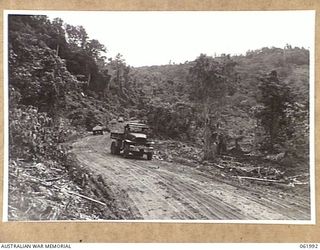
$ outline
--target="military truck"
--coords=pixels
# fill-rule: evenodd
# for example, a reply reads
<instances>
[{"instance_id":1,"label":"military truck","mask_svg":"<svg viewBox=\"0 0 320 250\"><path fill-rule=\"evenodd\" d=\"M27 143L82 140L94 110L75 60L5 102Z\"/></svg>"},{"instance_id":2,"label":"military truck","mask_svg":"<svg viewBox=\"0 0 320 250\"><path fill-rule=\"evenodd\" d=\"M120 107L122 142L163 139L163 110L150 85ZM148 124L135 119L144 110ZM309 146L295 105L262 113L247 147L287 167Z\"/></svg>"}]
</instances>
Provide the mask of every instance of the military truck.
<instances>
[{"instance_id":1,"label":"military truck","mask_svg":"<svg viewBox=\"0 0 320 250\"><path fill-rule=\"evenodd\" d=\"M103 126L100 124L94 127L93 126L93 130L92 128L93 135L97 135L98 134L103 135Z\"/></svg>"},{"instance_id":2,"label":"military truck","mask_svg":"<svg viewBox=\"0 0 320 250\"><path fill-rule=\"evenodd\" d=\"M127 158L131 155L138 157L142 157L146 155L148 160L151 160L153 155L153 146L154 142L150 141L148 137L149 127L145 124L140 123L136 122L129 122L124 125L123 131L111 131L110 136L112 140L111 147L111 154L118 155L122 152L124 157Z\"/></svg>"}]
</instances>

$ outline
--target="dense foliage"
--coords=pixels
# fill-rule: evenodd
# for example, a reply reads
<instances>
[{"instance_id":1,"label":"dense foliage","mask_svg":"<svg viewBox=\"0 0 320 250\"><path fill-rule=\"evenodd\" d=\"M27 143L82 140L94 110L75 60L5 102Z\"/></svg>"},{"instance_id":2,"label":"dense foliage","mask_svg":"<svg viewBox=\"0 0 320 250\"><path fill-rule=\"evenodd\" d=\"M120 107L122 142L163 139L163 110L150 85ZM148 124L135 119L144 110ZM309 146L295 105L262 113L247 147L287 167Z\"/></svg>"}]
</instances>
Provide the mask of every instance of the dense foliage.
<instances>
[{"instance_id":1,"label":"dense foliage","mask_svg":"<svg viewBox=\"0 0 320 250\"><path fill-rule=\"evenodd\" d=\"M99 122L106 124L121 108L133 102L130 97L134 91L127 90L129 68L120 54L115 58L106 58L106 47L94 39L89 39L85 30L82 26L73 26L66 24L60 19L55 19L51 21L45 16L15 15L9 15L8 19L9 28L8 41L10 113L10 152L18 156L25 156L29 154L31 158L51 150L41 150L51 144L53 149L60 140L58 135L69 130L68 125L73 125L79 129L84 128L90 130ZM42 118L48 122L42 123Z\"/></svg>"},{"instance_id":2,"label":"dense foliage","mask_svg":"<svg viewBox=\"0 0 320 250\"><path fill-rule=\"evenodd\" d=\"M204 132L203 136L204 140L204 160L213 160L216 156L217 153L221 151L218 145L222 145L225 152L225 142L220 139L225 137L223 134L218 134L221 121L221 113L223 108L226 104L226 96L232 91L230 91L236 80L234 70L236 63L227 56L216 60L203 54L202 54L195 60L195 64L189 69L188 81L190 85L190 99L196 103L200 103L200 108L197 112L202 113L202 117L204 126Z\"/></svg>"},{"instance_id":3,"label":"dense foliage","mask_svg":"<svg viewBox=\"0 0 320 250\"><path fill-rule=\"evenodd\" d=\"M256 112L256 116L259 120L259 123L263 128L265 132L265 136L262 148L265 148L269 151L274 151L276 146L280 146L288 139L290 139L293 132L289 126L290 122L289 118L286 114L287 108L293 100L290 90L287 86L281 84L277 76L277 71L272 71L269 75L261 79L259 86L260 94L257 101L261 104L260 110Z\"/></svg>"},{"instance_id":4,"label":"dense foliage","mask_svg":"<svg viewBox=\"0 0 320 250\"><path fill-rule=\"evenodd\" d=\"M153 101L148 101L145 106L146 112L150 109L150 114L156 111L157 115L149 116L149 123L158 125L154 127L158 134L165 135L178 139L189 138L187 141L205 145L205 128L208 128L207 134L224 134L228 143L228 148L236 147L235 141L240 143L242 150L247 151L276 154L281 152L293 158L308 158L309 100L309 51L303 48L292 48L289 44L285 49L275 48L264 48L254 51L248 51L246 55L234 56L223 55L213 58L202 54L194 61L181 64L146 67L133 69L132 76L136 78L137 86ZM180 112L177 116L175 109L175 103L183 103L190 107L191 113ZM181 122L175 122L176 126L174 130L172 123L163 121L171 121L174 116ZM186 121L190 124L187 128L179 125ZM171 131L180 131L172 134ZM152 103L151 108L147 103ZM206 113L209 119L205 119ZM216 141L215 137L212 141Z\"/></svg>"}]
</instances>

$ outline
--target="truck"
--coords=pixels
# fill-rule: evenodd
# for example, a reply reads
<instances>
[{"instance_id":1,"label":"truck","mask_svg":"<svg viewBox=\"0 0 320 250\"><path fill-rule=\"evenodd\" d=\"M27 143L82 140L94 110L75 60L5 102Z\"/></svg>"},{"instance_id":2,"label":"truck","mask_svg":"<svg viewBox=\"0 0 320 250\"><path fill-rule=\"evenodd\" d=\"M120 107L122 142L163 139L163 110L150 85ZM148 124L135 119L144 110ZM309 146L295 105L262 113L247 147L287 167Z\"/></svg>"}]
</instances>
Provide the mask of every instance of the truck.
<instances>
[{"instance_id":1,"label":"truck","mask_svg":"<svg viewBox=\"0 0 320 250\"><path fill-rule=\"evenodd\" d=\"M127 158L131 155L138 157L142 157L146 155L148 160L152 160L154 147L153 149L154 141L149 140L148 136L150 129L146 124L135 122L129 122L124 125L123 131L111 131L110 136L112 140L110 150L111 154L118 155L122 152L124 157Z\"/></svg>"},{"instance_id":2,"label":"truck","mask_svg":"<svg viewBox=\"0 0 320 250\"><path fill-rule=\"evenodd\" d=\"M97 125L96 126L92 128L93 135L97 135L98 134L103 135L103 129L102 125L99 124Z\"/></svg>"}]
</instances>

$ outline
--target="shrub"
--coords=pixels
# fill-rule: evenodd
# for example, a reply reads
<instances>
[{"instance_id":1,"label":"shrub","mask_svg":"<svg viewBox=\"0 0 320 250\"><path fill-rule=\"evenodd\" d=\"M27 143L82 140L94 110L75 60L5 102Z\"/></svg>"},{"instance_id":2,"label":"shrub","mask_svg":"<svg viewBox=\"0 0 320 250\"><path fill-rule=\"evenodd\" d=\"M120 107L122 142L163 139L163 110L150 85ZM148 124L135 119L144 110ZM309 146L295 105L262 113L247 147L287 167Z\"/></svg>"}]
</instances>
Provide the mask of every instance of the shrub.
<instances>
[{"instance_id":1,"label":"shrub","mask_svg":"<svg viewBox=\"0 0 320 250\"><path fill-rule=\"evenodd\" d=\"M22 106L10 108L9 113L9 147L10 157L22 158L30 160L33 160L40 157L49 158L59 158L64 157L64 152L61 146L58 146L58 143L63 142L66 136L64 131L57 126L54 126L54 121L45 113L38 112L38 109L32 106Z\"/></svg>"}]
</instances>

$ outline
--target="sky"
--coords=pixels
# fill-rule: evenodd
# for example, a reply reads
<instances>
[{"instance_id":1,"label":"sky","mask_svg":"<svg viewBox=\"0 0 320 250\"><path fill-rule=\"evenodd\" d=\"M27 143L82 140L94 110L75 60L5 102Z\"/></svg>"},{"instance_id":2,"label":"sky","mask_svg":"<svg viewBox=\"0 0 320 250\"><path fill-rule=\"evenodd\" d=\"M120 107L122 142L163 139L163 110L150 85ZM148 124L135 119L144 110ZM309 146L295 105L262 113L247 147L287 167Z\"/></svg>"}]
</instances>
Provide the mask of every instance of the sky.
<instances>
[{"instance_id":1,"label":"sky","mask_svg":"<svg viewBox=\"0 0 320 250\"><path fill-rule=\"evenodd\" d=\"M49 18L60 17L64 22L75 26L82 25L86 30L90 39L96 39L107 47L107 57L113 57L118 53L122 54L127 63L132 66L161 65L171 63L181 63L194 60L202 53L209 55L232 54L244 54L249 50L259 49L263 47L278 47L283 48L286 44L311 49L314 45L314 11L260 11L250 12L230 11L226 12L220 11L172 11L168 12L162 11L92 11L88 12L80 11L62 11L56 12L42 11L41 14L46 14Z\"/></svg>"}]
</instances>

